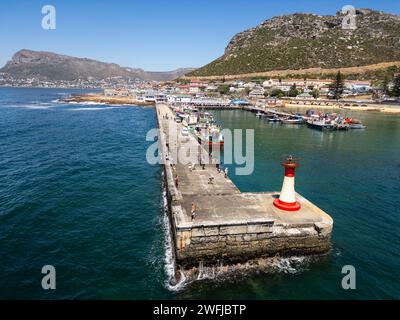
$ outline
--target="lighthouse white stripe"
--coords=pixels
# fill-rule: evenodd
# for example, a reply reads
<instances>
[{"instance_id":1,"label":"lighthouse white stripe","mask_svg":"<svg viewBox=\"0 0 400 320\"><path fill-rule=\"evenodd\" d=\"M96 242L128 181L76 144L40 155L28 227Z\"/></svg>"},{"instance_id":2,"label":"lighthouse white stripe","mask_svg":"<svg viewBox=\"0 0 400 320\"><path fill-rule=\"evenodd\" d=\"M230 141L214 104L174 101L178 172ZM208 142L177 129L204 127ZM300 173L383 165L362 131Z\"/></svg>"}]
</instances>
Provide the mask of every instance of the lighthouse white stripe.
<instances>
[{"instance_id":1,"label":"lighthouse white stripe","mask_svg":"<svg viewBox=\"0 0 400 320\"><path fill-rule=\"evenodd\" d=\"M284 202L289 203L295 203L296 201L295 194L295 190L294 185L295 187L294 177L291 177L285 176L283 182L283 184L279 199Z\"/></svg>"}]
</instances>

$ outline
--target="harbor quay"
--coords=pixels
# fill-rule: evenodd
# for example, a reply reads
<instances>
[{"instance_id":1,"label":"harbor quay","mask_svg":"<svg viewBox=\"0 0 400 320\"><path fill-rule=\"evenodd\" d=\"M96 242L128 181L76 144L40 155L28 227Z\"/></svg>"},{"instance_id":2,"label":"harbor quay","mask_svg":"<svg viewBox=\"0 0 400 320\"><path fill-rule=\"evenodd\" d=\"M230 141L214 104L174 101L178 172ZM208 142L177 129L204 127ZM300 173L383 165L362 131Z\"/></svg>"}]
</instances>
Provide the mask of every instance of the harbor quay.
<instances>
[{"instance_id":1,"label":"harbor quay","mask_svg":"<svg viewBox=\"0 0 400 320\"><path fill-rule=\"evenodd\" d=\"M171 156L182 152L181 148L196 149L200 153L192 155L194 163L208 153L193 135L178 134L183 125L175 122L175 115L167 104L157 104L156 111L159 130L158 140L159 146L159 155L163 166L168 210L176 267L186 269L202 265L228 264L243 263L251 260L277 256L311 255L324 254L330 251L330 242L333 225L333 220L328 214L294 191L294 170L296 166L291 161L284 163L285 169L284 183L281 192L241 192L228 176L217 169L217 165L211 161L205 164L194 166L180 163ZM177 139L170 139L170 126L178 126Z\"/></svg>"}]
</instances>

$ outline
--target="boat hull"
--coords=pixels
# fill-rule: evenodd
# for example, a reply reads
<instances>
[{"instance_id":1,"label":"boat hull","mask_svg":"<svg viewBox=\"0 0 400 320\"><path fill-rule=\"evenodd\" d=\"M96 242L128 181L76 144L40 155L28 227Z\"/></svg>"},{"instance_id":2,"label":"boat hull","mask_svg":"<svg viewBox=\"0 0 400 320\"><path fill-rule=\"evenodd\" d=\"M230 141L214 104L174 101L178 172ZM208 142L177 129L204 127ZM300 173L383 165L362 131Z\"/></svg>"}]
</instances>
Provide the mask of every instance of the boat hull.
<instances>
[{"instance_id":1,"label":"boat hull","mask_svg":"<svg viewBox=\"0 0 400 320\"><path fill-rule=\"evenodd\" d=\"M365 129L366 127L365 125L357 124L351 124L349 127L349 129Z\"/></svg>"},{"instance_id":2,"label":"boat hull","mask_svg":"<svg viewBox=\"0 0 400 320\"><path fill-rule=\"evenodd\" d=\"M282 120L280 121L284 124L295 124L295 125L299 124L303 124L304 122L305 121L301 119L299 120Z\"/></svg>"},{"instance_id":3,"label":"boat hull","mask_svg":"<svg viewBox=\"0 0 400 320\"><path fill-rule=\"evenodd\" d=\"M313 123L307 122L307 125L309 128L318 130L323 131L333 130L333 126L331 125L323 124Z\"/></svg>"}]
</instances>

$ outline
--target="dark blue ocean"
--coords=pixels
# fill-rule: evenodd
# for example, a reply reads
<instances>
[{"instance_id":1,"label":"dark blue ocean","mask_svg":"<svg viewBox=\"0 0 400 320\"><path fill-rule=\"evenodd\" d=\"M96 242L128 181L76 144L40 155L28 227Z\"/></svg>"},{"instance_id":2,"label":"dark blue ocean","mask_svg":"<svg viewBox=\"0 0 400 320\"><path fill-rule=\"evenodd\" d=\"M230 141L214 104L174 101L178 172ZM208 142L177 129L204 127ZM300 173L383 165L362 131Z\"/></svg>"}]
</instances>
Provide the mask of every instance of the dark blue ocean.
<instances>
[{"instance_id":1,"label":"dark blue ocean","mask_svg":"<svg viewBox=\"0 0 400 320\"><path fill-rule=\"evenodd\" d=\"M368 126L366 130L325 133L298 126L271 125L244 111L218 111L214 116L227 128L255 128L255 172L250 176L234 176L231 168L231 177L242 191L280 191L283 173L279 163L285 154L292 153L299 157L301 163L296 180L296 190L328 213L334 218L333 249L329 255L312 263L301 257L293 261L283 259L275 271L233 276L226 279L196 281L177 291L168 286L168 244L163 198L161 167L147 164L144 152L151 143L145 140L146 132L156 126L155 111L151 108L86 104L61 104L56 101L67 94L83 90L0 88L0 299L194 299L198 298L247 299L400 299L400 209L400 116L366 112L354 114ZM41 268L45 265L55 265L57 290L44 291L41 286ZM344 290L341 286L343 265L353 265L357 271L356 290Z\"/></svg>"}]
</instances>

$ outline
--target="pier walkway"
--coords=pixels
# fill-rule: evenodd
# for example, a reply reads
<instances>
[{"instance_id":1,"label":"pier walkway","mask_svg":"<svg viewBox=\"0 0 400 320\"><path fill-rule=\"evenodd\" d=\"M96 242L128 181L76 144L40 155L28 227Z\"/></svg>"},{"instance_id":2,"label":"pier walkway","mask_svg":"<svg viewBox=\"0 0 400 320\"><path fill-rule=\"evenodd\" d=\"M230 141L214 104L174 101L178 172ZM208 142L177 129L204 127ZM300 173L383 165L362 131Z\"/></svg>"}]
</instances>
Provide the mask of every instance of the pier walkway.
<instances>
[{"instance_id":1,"label":"pier walkway","mask_svg":"<svg viewBox=\"0 0 400 320\"><path fill-rule=\"evenodd\" d=\"M330 237L333 221L327 214L297 193L297 199L303 208L296 212L283 211L273 206L273 201L280 195L276 192L256 193L242 193L229 178L218 172L215 163L206 164L204 169L197 164L192 171L189 164L180 164L172 156L178 152L190 154L190 162L197 163L200 155L204 160L209 154L200 146L196 138L191 135L183 137L180 132L183 126L174 122L175 116L167 105L157 105L156 109L159 123L161 152L165 162L164 166L171 221L177 260L182 265L195 265L200 261L212 262L222 259L230 261L240 261L262 256L289 253L320 253L328 251L330 247ZM197 206L195 220L191 218L192 202ZM171 134L177 137L171 137L170 127L177 126L178 130ZM209 183L209 177L213 177L213 184ZM188 150L198 150L192 154Z\"/></svg>"}]
</instances>

